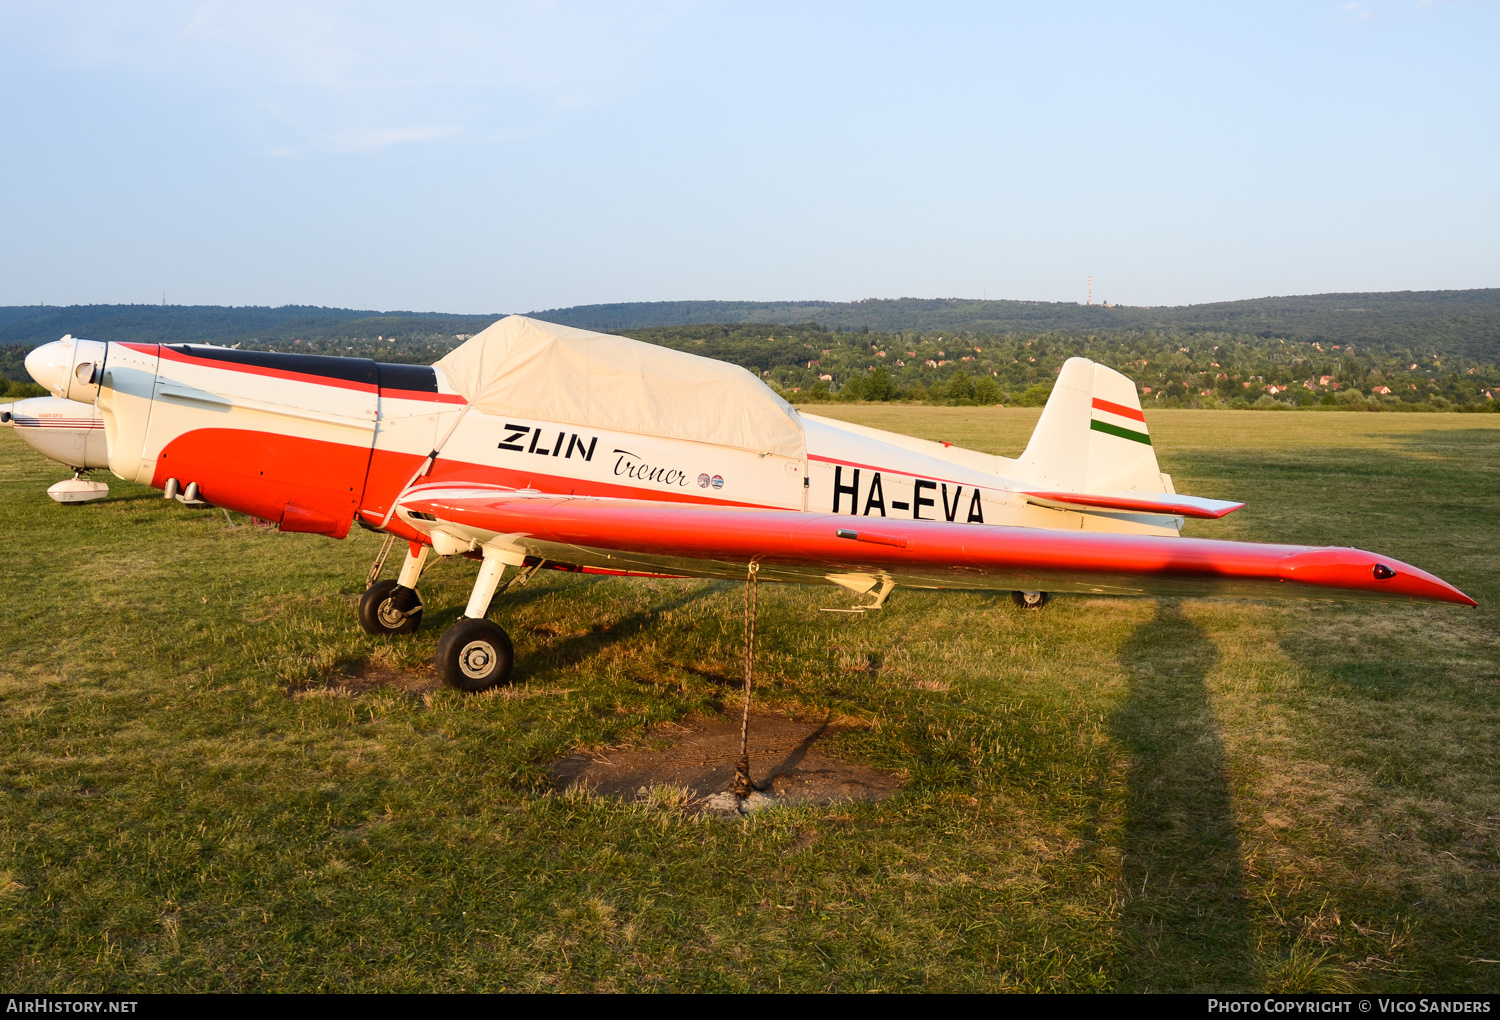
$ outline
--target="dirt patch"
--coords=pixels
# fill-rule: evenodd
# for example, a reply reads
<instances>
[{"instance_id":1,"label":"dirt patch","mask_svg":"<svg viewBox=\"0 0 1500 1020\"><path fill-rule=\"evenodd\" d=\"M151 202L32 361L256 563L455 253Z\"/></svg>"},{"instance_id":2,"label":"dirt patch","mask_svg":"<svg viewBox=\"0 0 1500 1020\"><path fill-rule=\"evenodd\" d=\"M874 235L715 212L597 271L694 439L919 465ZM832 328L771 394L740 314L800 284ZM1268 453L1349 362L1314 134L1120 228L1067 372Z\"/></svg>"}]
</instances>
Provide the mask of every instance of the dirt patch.
<instances>
[{"instance_id":1,"label":"dirt patch","mask_svg":"<svg viewBox=\"0 0 1500 1020\"><path fill-rule=\"evenodd\" d=\"M343 685L355 693L381 689L399 690L409 693L429 692L440 689L442 684L434 669L426 669L418 671L393 669L387 666L375 663L367 663L349 674Z\"/></svg>"},{"instance_id":2,"label":"dirt patch","mask_svg":"<svg viewBox=\"0 0 1500 1020\"><path fill-rule=\"evenodd\" d=\"M696 808L728 810L736 805L720 795L730 788L740 751L740 720L717 717L692 719L655 728L647 740L653 747L618 747L591 754L573 754L556 762L551 770L560 788L584 785L598 792L628 800L647 799L653 787L677 787L688 791ZM891 795L900 785L890 772L838 761L821 753L818 744L844 727L827 720L804 721L771 714L751 714L749 729L749 756L752 776L761 794L747 802L752 809L775 803L831 803L878 800Z\"/></svg>"},{"instance_id":3,"label":"dirt patch","mask_svg":"<svg viewBox=\"0 0 1500 1020\"><path fill-rule=\"evenodd\" d=\"M311 697L355 697L377 691L396 691L409 694L425 694L440 690L443 685L433 669L416 671L396 669L382 663L366 660L341 664L323 678L295 685L289 690L294 698Z\"/></svg>"}]
</instances>

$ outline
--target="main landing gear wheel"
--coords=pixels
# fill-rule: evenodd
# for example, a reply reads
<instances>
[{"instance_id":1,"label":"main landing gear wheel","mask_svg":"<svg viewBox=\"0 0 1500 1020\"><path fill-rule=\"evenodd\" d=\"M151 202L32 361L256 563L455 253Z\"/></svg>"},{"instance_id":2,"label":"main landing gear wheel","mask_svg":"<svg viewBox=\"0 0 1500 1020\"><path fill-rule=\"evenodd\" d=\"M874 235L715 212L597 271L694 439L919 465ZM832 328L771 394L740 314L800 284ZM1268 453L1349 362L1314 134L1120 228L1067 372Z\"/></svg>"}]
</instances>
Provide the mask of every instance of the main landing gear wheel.
<instances>
[{"instance_id":1,"label":"main landing gear wheel","mask_svg":"<svg viewBox=\"0 0 1500 1020\"><path fill-rule=\"evenodd\" d=\"M439 639L436 652L436 662L439 673L445 685L468 692L477 692L508 683L514 661L514 651L508 635L500 626L487 620L464 617L453 624Z\"/></svg>"},{"instance_id":2,"label":"main landing gear wheel","mask_svg":"<svg viewBox=\"0 0 1500 1020\"><path fill-rule=\"evenodd\" d=\"M414 590L402 586L393 580L380 580L371 585L361 597L359 607L359 622L366 632L375 636L406 634L415 631L421 623L422 606Z\"/></svg>"},{"instance_id":3,"label":"main landing gear wheel","mask_svg":"<svg viewBox=\"0 0 1500 1020\"><path fill-rule=\"evenodd\" d=\"M1050 599L1049 593L1036 591L1013 591L1010 596L1015 605L1023 609L1038 610L1044 607Z\"/></svg>"}]
</instances>

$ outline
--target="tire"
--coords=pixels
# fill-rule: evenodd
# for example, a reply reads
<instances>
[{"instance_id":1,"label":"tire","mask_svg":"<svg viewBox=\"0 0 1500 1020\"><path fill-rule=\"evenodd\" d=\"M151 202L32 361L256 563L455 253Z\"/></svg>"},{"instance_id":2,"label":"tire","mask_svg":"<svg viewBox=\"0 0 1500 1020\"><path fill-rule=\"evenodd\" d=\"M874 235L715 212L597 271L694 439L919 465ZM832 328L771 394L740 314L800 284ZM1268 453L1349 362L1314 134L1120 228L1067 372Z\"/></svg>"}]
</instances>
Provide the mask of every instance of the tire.
<instances>
[{"instance_id":1,"label":"tire","mask_svg":"<svg viewBox=\"0 0 1500 1020\"><path fill-rule=\"evenodd\" d=\"M421 624L422 606L414 590L402 587L392 580L380 580L371 585L361 597L359 605L359 623L367 633L378 636L390 636L414 632Z\"/></svg>"},{"instance_id":2,"label":"tire","mask_svg":"<svg viewBox=\"0 0 1500 1020\"><path fill-rule=\"evenodd\" d=\"M1029 610L1040 610L1051 600L1047 592L1025 591L1013 591L1010 596L1017 607Z\"/></svg>"},{"instance_id":3,"label":"tire","mask_svg":"<svg viewBox=\"0 0 1500 1020\"><path fill-rule=\"evenodd\" d=\"M478 692L509 683L514 660L513 646L506 632L495 623L482 619L461 618L442 635L437 645L436 663L439 674L446 685L467 692Z\"/></svg>"}]
</instances>

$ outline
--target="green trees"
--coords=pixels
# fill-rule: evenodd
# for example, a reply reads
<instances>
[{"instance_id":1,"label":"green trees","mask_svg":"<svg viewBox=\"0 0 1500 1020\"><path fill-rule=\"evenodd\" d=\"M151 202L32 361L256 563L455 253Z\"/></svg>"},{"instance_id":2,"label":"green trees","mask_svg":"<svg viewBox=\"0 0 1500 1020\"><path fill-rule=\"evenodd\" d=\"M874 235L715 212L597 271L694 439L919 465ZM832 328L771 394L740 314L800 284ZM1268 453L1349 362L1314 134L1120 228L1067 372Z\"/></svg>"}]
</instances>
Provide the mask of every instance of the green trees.
<instances>
[{"instance_id":1,"label":"green trees","mask_svg":"<svg viewBox=\"0 0 1500 1020\"><path fill-rule=\"evenodd\" d=\"M948 402L956 404L965 404L973 402L974 390L974 380L966 373L955 373L949 380L944 392Z\"/></svg>"},{"instance_id":2,"label":"green trees","mask_svg":"<svg viewBox=\"0 0 1500 1020\"><path fill-rule=\"evenodd\" d=\"M43 387L35 383L14 381L0 376L0 399L11 401L47 395L48 391Z\"/></svg>"},{"instance_id":3,"label":"green trees","mask_svg":"<svg viewBox=\"0 0 1500 1020\"><path fill-rule=\"evenodd\" d=\"M1016 402L1021 406L1030 407L1038 407L1043 406L1050 395L1051 389L1050 385L1038 383L1029 387L1018 397Z\"/></svg>"},{"instance_id":4,"label":"green trees","mask_svg":"<svg viewBox=\"0 0 1500 1020\"><path fill-rule=\"evenodd\" d=\"M1273 396L1281 404L1315 404L1327 393L1357 389L1369 395L1369 409L1431 409L1439 396L1455 409L1490 410L1500 403L1500 334L1483 323L1500 323L1500 291L1381 298L1378 316L1340 312L1349 298L1240 303L1260 317L1230 316L1220 323L1181 319L1187 310L1112 309L1040 308L1024 323L997 320L957 329L951 301L859 304L870 318L823 325L806 320L831 306L813 303L788 307L802 322L696 320L721 305L662 306L651 313L693 312L673 326L628 329L630 307L619 306L620 318L582 324L745 367L793 400L911 400L945 404L1041 406L1067 357L1085 356L1129 376L1151 407L1209 407L1257 403L1269 384L1288 389ZM488 323L489 317L434 316L325 309L223 309L98 306L91 308L0 309L0 377L26 382L23 335L51 341L66 332L98 339L238 343L245 349L367 357L388 361L431 364ZM922 317L882 332L880 314L904 310ZM1468 309L1479 317L1459 323L1432 317L1436 307Z\"/></svg>"},{"instance_id":5,"label":"green trees","mask_svg":"<svg viewBox=\"0 0 1500 1020\"><path fill-rule=\"evenodd\" d=\"M852 401L860 401L868 399L870 381L865 374L861 373L851 377L841 386L838 395L841 400Z\"/></svg>"}]
</instances>

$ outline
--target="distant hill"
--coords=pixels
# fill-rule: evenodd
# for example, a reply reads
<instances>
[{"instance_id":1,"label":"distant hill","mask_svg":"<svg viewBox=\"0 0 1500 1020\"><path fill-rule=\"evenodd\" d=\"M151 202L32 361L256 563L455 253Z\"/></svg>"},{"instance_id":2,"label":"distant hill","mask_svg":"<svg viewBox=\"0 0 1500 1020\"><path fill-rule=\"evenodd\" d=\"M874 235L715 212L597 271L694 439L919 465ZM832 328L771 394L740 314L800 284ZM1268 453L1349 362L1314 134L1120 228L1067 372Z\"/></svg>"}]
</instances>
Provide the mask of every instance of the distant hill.
<instances>
[{"instance_id":1,"label":"distant hill","mask_svg":"<svg viewBox=\"0 0 1500 1020\"><path fill-rule=\"evenodd\" d=\"M191 342L230 342L254 338L270 340L303 336L320 338L426 334L473 333L499 318L500 314L473 316L442 313L387 312L306 306L259 307L253 306L85 305L81 306L0 306L0 345L45 343L67 334L103 340L176 343Z\"/></svg>"},{"instance_id":2,"label":"distant hill","mask_svg":"<svg viewBox=\"0 0 1500 1020\"><path fill-rule=\"evenodd\" d=\"M690 301L587 305L529 313L538 318L582 328L610 331L709 323L818 324L826 328L867 329L874 332L960 330L991 335L1069 332L1171 331L1188 334L1214 332L1343 345L1353 343L1384 347L1432 347L1430 353L1487 360L1500 360L1500 288L1478 290L1333 294L1264 298L1196 305L1160 307L1082 305L1074 303L948 299L872 299L849 303Z\"/></svg>"},{"instance_id":3,"label":"distant hill","mask_svg":"<svg viewBox=\"0 0 1500 1020\"><path fill-rule=\"evenodd\" d=\"M379 339L388 343L379 355L388 361L429 363L451 349L457 338L472 335L499 318L501 314L475 316L440 313L388 312L305 306L259 307L255 306L87 305L83 306L0 306L0 375L15 380L29 380L22 363L26 351L67 334L91 339L142 342L239 344L252 347L326 353L360 352L369 357L362 345Z\"/></svg>"},{"instance_id":4,"label":"distant hill","mask_svg":"<svg viewBox=\"0 0 1500 1020\"><path fill-rule=\"evenodd\" d=\"M992 335L1062 332L1074 333L1155 331L1231 333L1309 342L1410 347L1437 345L1431 353L1500 361L1500 288L1478 290L1333 294L1266 298L1183 306L1090 306L1073 303L954 299L871 299L854 302L790 302L684 301L585 305L526 313L545 320L603 332L701 324L814 324L824 328L881 332L959 330ZM352 339L472 334L504 314L473 315L344 309L309 306L257 307L122 305L0 307L0 345L36 345L69 333L100 339L171 342L213 342Z\"/></svg>"},{"instance_id":5,"label":"distant hill","mask_svg":"<svg viewBox=\"0 0 1500 1020\"><path fill-rule=\"evenodd\" d=\"M907 399L970 402L1034 402L1044 398L1063 359L1080 354L1122 370L1138 383L1156 406L1233 406L1261 400L1302 403L1365 392L1403 405L1493 407L1500 382L1500 289L1281 297L1176 307L1112 307L1040 302L902 299L853 302L664 302L582 306L529 313L554 322L617 333L742 365L794 399ZM22 359L29 348L67 333L102 340L205 342L270 350L372 357L385 361L430 364L499 317L294 306L262 307L105 305L0 307L0 377L26 382Z\"/></svg>"}]
</instances>

